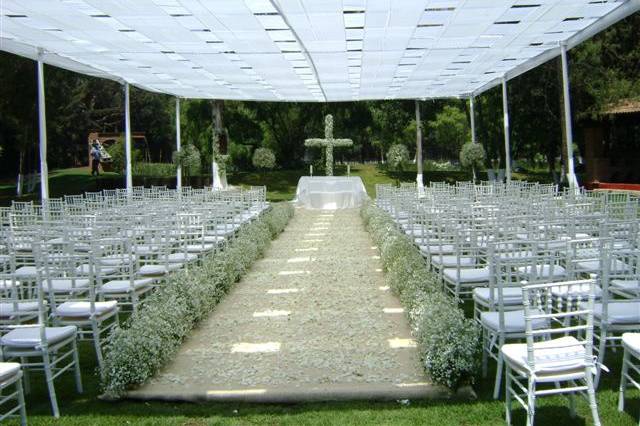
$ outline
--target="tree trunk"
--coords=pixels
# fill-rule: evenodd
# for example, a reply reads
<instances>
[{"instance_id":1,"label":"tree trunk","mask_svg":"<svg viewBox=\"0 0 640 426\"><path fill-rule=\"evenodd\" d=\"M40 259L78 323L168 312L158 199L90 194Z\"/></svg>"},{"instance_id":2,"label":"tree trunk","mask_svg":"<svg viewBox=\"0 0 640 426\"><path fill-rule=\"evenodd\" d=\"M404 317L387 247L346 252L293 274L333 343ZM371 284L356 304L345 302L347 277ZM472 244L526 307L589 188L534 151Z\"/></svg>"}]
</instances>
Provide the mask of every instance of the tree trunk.
<instances>
[{"instance_id":1,"label":"tree trunk","mask_svg":"<svg viewBox=\"0 0 640 426\"><path fill-rule=\"evenodd\" d=\"M24 174L23 174L25 151L24 147L20 147L19 160L19 167L17 180L16 187L16 195L20 198L23 194Z\"/></svg>"}]
</instances>

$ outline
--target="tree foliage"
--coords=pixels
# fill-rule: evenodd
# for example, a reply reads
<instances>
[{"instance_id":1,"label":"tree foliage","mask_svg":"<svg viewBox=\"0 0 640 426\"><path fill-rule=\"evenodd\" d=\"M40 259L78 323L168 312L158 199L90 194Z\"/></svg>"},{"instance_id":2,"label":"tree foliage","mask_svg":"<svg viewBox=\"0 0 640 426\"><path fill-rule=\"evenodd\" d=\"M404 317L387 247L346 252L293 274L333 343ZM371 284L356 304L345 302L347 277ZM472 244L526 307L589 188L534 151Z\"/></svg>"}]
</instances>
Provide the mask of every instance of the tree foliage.
<instances>
[{"instance_id":1,"label":"tree foliage","mask_svg":"<svg viewBox=\"0 0 640 426\"><path fill-rule=\"evenodd\" d=\"M435 141L449 157L456 154L466 141L470 139L470 131L468 121L464 112L456 106L445 105L442 111L437 114L434 120L429 121L428 125L430 130L433 134Z\"/></svg>"},{"instance_id":2,"label":"tree foliage","mask_svg":"<svg viewBox=\"0 0 640 426\"><path fill-rule=\"evenodd\" d=\"M406 146L402 144L393 144L390 148L387 154L387 161L389 166L393 169L398 170L402 170L404 165L409 162L409 152Z\"/></svg>"}]
</instances>

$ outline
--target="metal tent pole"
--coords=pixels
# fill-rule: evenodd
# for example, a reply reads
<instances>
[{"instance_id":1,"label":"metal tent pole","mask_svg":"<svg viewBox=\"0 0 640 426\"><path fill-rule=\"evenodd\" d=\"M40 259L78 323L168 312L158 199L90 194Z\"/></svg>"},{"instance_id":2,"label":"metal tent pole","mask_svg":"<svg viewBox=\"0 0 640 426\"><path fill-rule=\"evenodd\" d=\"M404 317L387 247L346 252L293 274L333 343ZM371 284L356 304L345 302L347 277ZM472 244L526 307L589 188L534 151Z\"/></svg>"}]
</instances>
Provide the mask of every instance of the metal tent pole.
<instances>
[{"instance_id":1,"label":"metal tent pole","mask_svg":"<svg viewBox=\"0 0 640 426\"><path fill-rule=\"evenodd\" d=\"M37 91L38 104L39 145L40 165L41 195L41 200L43 204L49 197L48 175L47 154L47 139L46 122L45 99L44 77L43 60L43 50L38 50L37 71L37 78L38 92Z\"/></svg>"},{"instance_id":2,"label":"metal tent pole","mask_svg":"<svg viewBox=\"0 0 640 426\"><path fill-rule=\"evenodd\" d=\"M506 178L507 182L511 182L511 167L510 144L509 121L508 103L507 92L507 81L503 77L502 82L502 86L503 110L504 114L503 118L504 124L504 130L505 152L505 162Z\"/></svg>"},{"instance_id":3,"label":"metal tent pole","mask_svg":"<svg viewBox=\"0 0 640 426\"><path fill-rule=\"evenodd\" d=\"M417 176L417 186L420 192L422 192L424 188L423 177L423 169L422 146L422 126L419 101L417 98L415 101L416 129L416 154Z\"/></svg>"},{"instance_id":4,"label":"metal tent pole","mask_svg":"<svg viewBox=\"0 0 640 426\"><path fill-rule=\"evenodd\" d=\"M470 101L470 119L471 133L471 137L472 143L476 143L475 119L474 99L474 95L471 95L469 99Z\"/></svg>"},{"instance_id":5,"label":"metal tent pole","mask_svg":"<svg viewBox=\"0 0 640 426\"><path fill-rule=\"evenodd\" d=\"M180 99L176 96L176 151L180 153L181 147L181 135L180 112ZM178 165L176 175L176 187L178 192L180 192L182 187L181 165Z\"/></svg>"},{"instance_id":6,"label":"metal tent pole","mask_svg":"<svg viewBox=\"0 0 640 426\"><path fill-rule=\"evenodd\" d=\"M574 189L578 188L578 183L575 173L573 153L572 119L570 99L570 85L568 69L567 52L566 43L562 41L560 45L561 51L562 74L563 80L563 90L564 112L565 123L566 141L567 173L567 177L570 187Z\"/></svg>"},{"instance_id":7,"label":"metal tent pole","mask_svg":"<svg viewBox=\"0 0 640 426\"><path fill-rule=\"evenodd\" d=\"M131 146L131 131L130 108L130 92L129 85L126 81L124 84L125 96L125 153L126 163L125 167L126 173L126 189L128 194L131 194L133 186L132 181L132 169Z\"/></svg>"}]
</instances>

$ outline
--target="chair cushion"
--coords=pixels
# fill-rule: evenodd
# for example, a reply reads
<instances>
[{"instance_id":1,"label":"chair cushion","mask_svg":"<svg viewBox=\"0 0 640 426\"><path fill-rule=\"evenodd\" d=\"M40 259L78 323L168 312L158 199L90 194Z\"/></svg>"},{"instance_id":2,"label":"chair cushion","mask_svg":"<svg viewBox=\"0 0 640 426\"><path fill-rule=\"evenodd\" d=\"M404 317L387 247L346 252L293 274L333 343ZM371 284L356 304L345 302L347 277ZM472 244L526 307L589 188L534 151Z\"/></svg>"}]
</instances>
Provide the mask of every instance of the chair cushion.
<instances>
[{"instance_id":1,"label":"chair cushion","mask_svg":"<svg viewBox=\"0 0 640 426\"><path fill-rule=\"evenodd\" d=\"M434 255L431 259L431 263L438 266L451 267L457 266L458 256L454 255ZM473 266L475 263L475 258L471 257L466 257L462 256L459 261L460 265L466 267Z\"/></svg>"},{"instance_id":2,"label":"chair cushion","mask_svg":"<svg viewBox=\"0 0 640 426\"><path fill-rule=\"evenodd\" d=\"M184 265L181 263L170 263L167 267L163 264L150 264L144 265L138 270L138 275L147 276L156 276L163 275L167 273L179 269Z\"/></svg>"},{"instance_id":3,"label":"chair cushion","mask_svg":"<svg viewBox=\"0 0 640 426\"><path fill-rule=\"evenodd\" d=\"M640 280L627 280L615 279L610 281L610 286L618 290L630 292L640 293Z\"/></svg>"},{"instance_id":4,"label":"chair cushion","mask_svg":"<svg viewBox=\"0 0 640 426\"><path fill-rule=\"evenodd\" d=\"M16 315L32 312L34 313L38 311L38 301L22 301L17 303L17 310L15 309L16 307L13 302L4 302L0 303L0 317L10 317Z\"/></svg>"},{"instance_id":5,"label":"chair cushion","mask_svg":"<svg viewBox=\"0 0 640 426\"><path fill-rule=\"evenodd\" d=\"M436 244L426 245L420 245L419 247L420 251L427 254L453 253L456 249L454 245L450 244L441 244L443 245Z\"/></svg>"},{"instance_id":6,"label":"chair cushion","mask_svg":"<svg viewBox=\"0 0 640 426\"><path fill-rule=\"evenodd\" d=\"M526 266L522 266L517 268L520 273L532 274L533 271L537 277L544 278L548 278L552 277L557 278L566 276L566 272L565 268L559 265L555 265L543 264L544 265Z\"/></svg>"},{"instance_id":7,"label":"chair cushion","mask_svg":"<svg viewBox=\"0 0 640 426\"><path fill-rule=\"evenodd\" d=\"M569 286L565 285L551 288L551 294L555 296L565 297L569 296L573 298L580 296L585 299L588 297L588 293L590 288L590 284L574 284ZM602 295L602 289L596 285L594 289L594 294L596 298L600 298Z\"/></svg>"},{"instance_id":8,"label":"chair cushion","mask_svg":"<svg viewBox=\"0 0 640 426\"><path fill-rule=\"evenodd\" d=\"M15 278L19 280L35 280L37 276L37 271L35 266L20 266L22 267L17 268L14 274Z\"/></svg>"},{"instance_id":9,"label":"chair cushion","mask_svg":"<svg viewBox=\"0 0 640 426\"><path fill-rule=\"evenodd\" d=\"M582 343L572 336L566 336L555 339L534 343L534 371L537 373L555 373L568 372L585 366L585 348ZM527 343L517 343L515 344L506 344L502 346L501 351L507 361L518 369L523 370L529 370L527 363Z\"/></svg>"},{"instance_id":10,"label":"chair cushion","mask_svg":"<svg viewBox=\"0 0 640 426\"><path fill-rule=\"evenodd\" d=\"M640 354L640 333L627 332L622 335L622 341L624 346L636 354Z\"/></svg>"},{"instance_id":11,"label":"chair cushion","mask_svg":"<svg viewBox=\"0 0 640 426\"><path fill-rule=\"evenodd\" d=\"M460 276L458 280L457 270L459 269L453 268L444 269L443 274L445 278L452 282L468 283L473 282L489 282L490 268L487 266L480 268L472 268L460 269Z\"/></svg>"},{"instance_id":12,"label":"chair cushion","mask_svg":"<svg viewBox=\"0 0 640 426\"><path fill-rule=\"evenodd\" d=\"M91 303L88 301L67 301L58 306L56 311L58 316L63 317L89 317L91 314ZM117 301L108 301L104 302L95 302L95 314L99 316L107 312L112 311L117 308Z\"/></svg>"},{"instance_id":13,"label":"chair cushion","mask_svg":"<svg viewBox=\"0 0 640 426\"><path fill-rule=\"evenodd\" d=\"M502 289L503 303L506 305L522 305L522 289L519 287L509 286ZM474 300L488 305L491 302L490 297L490 288L486 287L473 288L473 296ZM498 290L496 287L493 291L493 299L494 303L498 304Z\"/></svg>"},{"instance_id":14,"label":"chair cushion","mask_svg":"<svg viewBox=\"0 0 640 426\"><path fill-rule=\"evenodd\" d=\"M101 266L110 266L115 267L123 265L129 265L130 260L132 263L136 257L124 254L114 254L116 255L111 255L103 257L100 260Z\"/></svg>"},{"instance_id":15,"label":"chair cushion","mask_svg":"<svg viewBox=\"0 0 640 426\"><path fill-rule=\"evenodd\" d=\"M197 255L190 253L186 253L180 252L178 253L172 253L167 256L168 262L173 263L182 263L191 261L197 259Z\"/></svg>"},{"instance_id":16,"label":"chair cushion","mask_svg":"<svg viewBox=\"0 0 640 426\"><path fill-rule=\"evenodd\" d=\"M89 264L82 264L75 269L78 274L87 275L91 272L91 265ZM101 275L110 275L114 274L117 270L117 268L113 267L103 267L99 268Z\"/></svg>"},{"instance_id":17,"label":"chair cushion","mask_svg":"<svg viewBox=\"0 0 640 426\"><path fill-rule=\"evenodd\" d=\"M75 279L75 285L72 279L57 278L55 279L50 279L50 285L48 280L43 283L43 288L44 292L49 293L50 291L55 292L69 292L74 290L87 288L89 285L89 279Z\"/></svg>"},{"instance_id":18,"label":"chair cushion","mask_svg":"<svg viewBox=\"0 0 640 426\"><path fill-rule=\"evenodd\" d=\"M225 240L226 239L224 236L218 235L205 235L203 239L205 242L206 243L212 243L217 244Z\"/></svg>"},{"instance_id":19,"label":"chair cushion","mask_svg":"<svg viewBox=\"0 0 640 426\"><path fill-rule=\"evenodd\" d=\"M212 250L215 246L214 244L194 244L190 245L186 245L188 246L186 248L189 253L201 253Z\"/></svg>"},{"instance_id":20,"label":"chair cushion","mask_svg":"<svg viewBox=\"0 0 640 426\"><path fill-rule=\"evenodd\" d=\"M36 326L34 327L29 327L13 329L1 338L0 337L0 342L3 346L20 347L38 347L41 343L40 328ZM65 326L63 327L49 327L45 328L45 333L46 339L49 344L54 344L76 335L77 326Z\"/></svg>"},{"instance_id":21,"label":"chair cushion","mask_svg":"<svg viewBox=\"0 0 640 426\"><path fill-rule=\"evenodd\" d=\"M144 256L154 254L160 251L160 246L152 245L139 245L134 248L135 253L139 255Z\"/></svg>"},{"instance_id":22,"label":"chair cushion","mask_svg":"<svg viewBox=\"0 0 640 426\"><path fill-rule=\"evenodd\" d=\"M640 301L624 302L615 302L611 301L608 303L607 322L609 324L640 324ZM602 321L603 309L602 303L594 303L594 318Z\"/></svg>"},{"instance_id":23,"label":"chair cushion","mask_svg":"<svg viewBox=\"0 0 640 426\"><path fill-rule=\"evenodd\" d=\"M0 362L0 382L3 382L10 378L14 376L20 371L21 367L20 363L8 362Z\"/></svg>"},{"instance_id":24,"label":"chair cushion","mask_svg":"<svg viewBox=\"0 0 640 426\"><path fill-rule=\"evenodd\" d=\"M597 260L589 260L576 262L576 269L585 272L596 272L600 270L600 261L596 259ZM631 267L625 263L617 259L612 259L611 264L611 272L627 272L631 270Z\"/></svg>"},{"instance_id":25,"label":"chair cushion","mask_svg":"<svg viewBox=\"0 0 640 426\"><path fill-rule=\"evenodd\" d=\"M8 279L3 279L5 280L0 280L0 290L8 290L14 288L14 286L20 286L20 282Z\"/></svg>"},{"instance_id":26,"label":"chair cushion","mask_svg":"<svg viewBox=\"0 0 640 426\"><path fill-rule=\"evenodd\" d=\"M151 278L143 278L141 279L137 279L133 281L133 288L130 280L113 280L106 283L101 286L100 293L125 293L133 289L137 290L148 285L152 284L154 280Z\"/></svg>"},{"instance_id":27,"label":"chair cushion","mask_svg":"<svg viewBox=\"0 0 640 426\"><path fill-rule=\"evenodd\" d=\"M505 331L513 333L521 332L525 333L525 325L524 310L516 310L504 312L504 321ZM481 312L481 323L486 327L497 332L499 329L499 312L495 311ZM548 319L543 318L541 319L536 319L532 321L532 329L539 329L547 327L549 323ZM532 314L543 314L543 312L538 310L532 310Z\"/></svg>"}]
</instances>

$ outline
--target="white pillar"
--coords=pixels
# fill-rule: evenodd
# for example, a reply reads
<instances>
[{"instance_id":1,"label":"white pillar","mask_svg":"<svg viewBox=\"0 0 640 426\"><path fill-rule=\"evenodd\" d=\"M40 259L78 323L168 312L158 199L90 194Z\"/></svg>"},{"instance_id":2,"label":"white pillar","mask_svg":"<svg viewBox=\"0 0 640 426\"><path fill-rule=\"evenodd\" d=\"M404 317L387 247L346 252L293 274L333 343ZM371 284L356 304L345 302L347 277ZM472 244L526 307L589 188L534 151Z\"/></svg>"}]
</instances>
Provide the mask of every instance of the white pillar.
<instances>
[{"instance_id":1,"label":"white pillar","mask_svg":"<svg viewBox=\"0 0 640 426\"><path fill-rule=\"evenodd\" d=\"M180 99L176 96L176 151L180 153L181 147L181 135L180 112ZM182 187L181 167L178 164L176 175L176 188L179 193Z\"/></svg>"},{"instance_id":2,"label":"white pillar","mask_svg":"<svg viewBox=\"0 0 640 426\"><path fill-rule=\"evenodd\" d=\"M415 99L415 104L416 128L416 148L417 184L418 189L421 193L424 189L423 176L423 168L422 145L422 126L419 100Z\"/></svg>"},{"instance_id":3,"label":"white pillar","mask_svg":"<svg viewBox=\"0 0 640 426\"><path fill-rule=\"evenodd\" d=\"M472 143L476 143L475 121L474 99L474 95L472 94L469 99L470 101L470 117L471 135L471 139Z\"/></svg>"},{"instance_id":4,"label":"white pillar","mask_svg":"<svg viewBox=\"0 0 640 426\"><path fill-rule=\"evenodd\" d=\"M130 94L129 85L126 81L124 84L125 94L125 153L126 163L125 167L126 175L126 187L127 193L131 194L133 186L132 181L132 170L131 147L131 132L130 109Z\"/></svg>"},{"instance_id":5,"label":"white pillar","mask_svg":"<svg viewBox=\"0 0 640 426\"><path fill-rule=\"evenodd\" d=\"M41 201L44 203L49 197L48 175L47 154L47 141L46 122L45 99L44 76L43 62L42 60L43 54L42 50L39 50L37 64L37 76L38 90L37 94L38 102L38 114L39 136L40 171L41 187Z\"/></svg>"},{"instance_id":6,"label":"white pillar","mask_svg":"<svg viewBox=\"0 0 640 426\"><path fill-rule=\"evenodd\" d=\"M566 42L561 42L560 46L561 50L562 75L563 79L563 90L564 112L565 123L566 141L567 175L567 179L571 188L576 189L578 185L577 179L575 173L573 153L572 119L570 99L570 87L567 56L566 46Z\"/></svg>"},{"instance_id":7,"label":"white pillar","mask_svg":"<svg viewBox=\"0 0 640 426\"><path fill-rule=\"evenodd\" d=\"M503 110L504 114L503 118L504 124L505 157L505 166L506 178L507 182L511 182L511 166L510 145L509 122L508 104L507 91L507 82L504 77L502 80Z\"/></svg>"}]
</instances>

